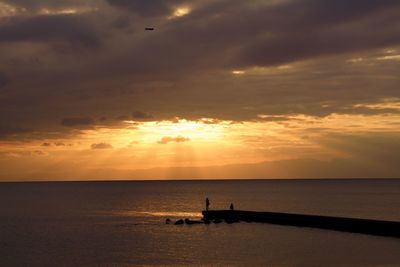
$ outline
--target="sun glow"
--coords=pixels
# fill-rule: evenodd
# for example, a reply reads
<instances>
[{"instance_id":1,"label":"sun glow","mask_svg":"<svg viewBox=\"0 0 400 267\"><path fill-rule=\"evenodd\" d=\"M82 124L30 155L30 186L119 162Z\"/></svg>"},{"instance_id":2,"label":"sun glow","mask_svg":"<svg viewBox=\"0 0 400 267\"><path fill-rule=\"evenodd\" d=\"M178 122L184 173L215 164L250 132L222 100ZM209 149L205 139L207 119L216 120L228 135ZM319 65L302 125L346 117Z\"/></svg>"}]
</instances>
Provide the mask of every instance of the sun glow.
<instances>
[{"instance_id":1,"label":"sun glow","mask_svg":"<svg viewBox=\"0 0 400 267\"><path fill-rule=\"evenodd\" d=\"M172 121L159 121L143 123L140 126L138 132L140 132L143 137L147 143L154 143L154 140L158 140L163 137L182 137L189 138L193 142L202 142L206 141L208 142L217 140L224 132L224 124L208 124L203 122L212 119L203 119L205 118L196 121L192 120L180 119Z\"/></svg>"},{"instance_id":2,"label":"sun glow","mask_svg":"<svg viewBox=\"0 0 400 267\"><path fill-rule=\"evenodd\" d=\"M191 11L192 10L188 7L179 7L177 8L176 8L171 16L169 17L170 19L175 18L182 17L188 15Z\"/></svg>"},{"instance_id":3,"label":"sun glow","mask_svg":"<svg viewBox=\"0 0 400 267\"><path fill-rule=\"evenodd\" d=\"M97 10L97 8L87 8L82 7L78 8L70 8L58 9L54 9L44 8L40 9L39 14L42 15L72 15L84 13L93 12Z\"/></svg>"},{"instance_id":4,"label":"sun glow","mask_svg":"<svg viewBox=\"0 0 400 267\"><path fill-rule=\"evenodd\" d=\"M50 15L67 14L76 14L77 12L77 10L73 9L54 10L46 9L48 8L42 8L39 13L45 15Z\"/></svg>"},{"instance_id":5,"label":"sun glow","mask_svg":"<svg viewBox=\"0 0 400 267\"><path fill-rule=\"evenodd\" d=\"M16 15L19 13L27 12L25 8L18 8L14 6L1 2L0 3L0 18L3 17L15 16Z\"/></svg>"},{"instance_id":6,"label":"sun glow","mask_svg":"<svg viewBox=\"0 0 400 267\"><path fill-rule=\"evenodd\" d=\"M21 164L32 173L38 163L52 175L56 174L74 177L85 177L90 174L94 177L108 177L116 174L120 179L133 177L132 171L147 170L152 178L180 176L179 169L168 169L178 167L204 167L205 171L216 166L242 164L250 164L266 161L294 160L301 158L314 158L329 160L338 157L350 157L346 143L336 148L332 144L341 144L346 141L340 137L348 133L363 136L367 133L382 132L393 132L394 123L399 122L399 116L372 115L370 116L335 114L322 118L303 115L278 115L261 113L254 117L254 120L237 123L227 120L212 118L200 118L195 120L175 118L167 120L139 122L135 121L124 121L117 125L98 125L86 130L80 130L73 137L58 140L52 139L43 139L20 146L11 144L3 144L3 155L9 162L7 169L19 171ZM389 99L380 106L369 104L369 109L398 108L397 99ZM68 174L60 173L57 166L61 163L67 163ZM136 178L145 179L140 172ZM195 176L200 173L190 173ZM36 177L34 173L28 174Z\"/></svg>"},{"instance_id":7,"label":"sun glow","mask_svg":"<svg viewBox=\"0 0 400 267\"><path fill-rule=\"evenodd\" d=\"M241 70L234 70L233 69L232 74L237 75L241 75L245 74L245 71Z\"/></svg>"}]
</instances>

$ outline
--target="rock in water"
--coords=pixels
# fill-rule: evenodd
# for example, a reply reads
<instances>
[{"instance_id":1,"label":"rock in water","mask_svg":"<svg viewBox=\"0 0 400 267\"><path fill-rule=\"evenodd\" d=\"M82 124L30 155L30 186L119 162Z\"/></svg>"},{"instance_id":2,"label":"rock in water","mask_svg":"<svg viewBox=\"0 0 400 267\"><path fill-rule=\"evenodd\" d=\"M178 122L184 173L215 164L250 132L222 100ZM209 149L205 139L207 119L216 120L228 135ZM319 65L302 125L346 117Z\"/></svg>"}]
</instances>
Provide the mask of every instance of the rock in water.
<instances>
[{"instance_id":1,"label":"rock in water","mask_svg":"<svg viewBox=\"0 0 400 267\"><path fill-rule=\"evenodd\" d=\"M184 221L181 219L180 219L173 224L177 225L181 225L184 224Z\"/></svg>"},{"instance_id":2,"label":"rock in water","mask_svg":"<svg viewBox=\"0 0 400 267\"><path fill-rule=\"evenodd\" d=\"M187 218L184 220L185 223L189 225L194 224L204 224L204 222L200 220L191 220Z\"/></svg>"},{"instance_id":3,"label":"rock in water","mask_svg":"<svg viewBox=\"0 0 400 267\"><path fill-rule=\"evenodd\" d=\"M228 224L232 224L233 222L233 220L229 219L225 219L225 222Z\"/></svg>"}]
</instances>

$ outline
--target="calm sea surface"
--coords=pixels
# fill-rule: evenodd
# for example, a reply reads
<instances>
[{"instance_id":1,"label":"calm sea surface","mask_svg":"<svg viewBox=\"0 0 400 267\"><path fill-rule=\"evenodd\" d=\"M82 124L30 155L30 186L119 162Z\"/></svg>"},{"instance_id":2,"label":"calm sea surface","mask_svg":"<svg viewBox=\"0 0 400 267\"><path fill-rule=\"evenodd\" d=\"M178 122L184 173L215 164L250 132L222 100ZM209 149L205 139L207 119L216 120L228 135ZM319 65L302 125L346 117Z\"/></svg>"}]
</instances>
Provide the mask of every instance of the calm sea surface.
<instances>
[{"instance_id":1,"label":"calm sea surface","mask_svg":"<svg viewBox=\"0 0 400 267\"><path fill-rule=\"evenodd\" d=\"M120 266L143 265L198 265L273 266L400 266L400 239L380 237L315 229L251 223L173 226L165 224L165 219L199 218L206 196L211 199L211 209L227 209L232 201L236 209L344 216L400 221L400 180L295 180L286 181L157 181L135 182L76 182L54 183L0 183L0 266Z\"/></svg>"}]
</instances>

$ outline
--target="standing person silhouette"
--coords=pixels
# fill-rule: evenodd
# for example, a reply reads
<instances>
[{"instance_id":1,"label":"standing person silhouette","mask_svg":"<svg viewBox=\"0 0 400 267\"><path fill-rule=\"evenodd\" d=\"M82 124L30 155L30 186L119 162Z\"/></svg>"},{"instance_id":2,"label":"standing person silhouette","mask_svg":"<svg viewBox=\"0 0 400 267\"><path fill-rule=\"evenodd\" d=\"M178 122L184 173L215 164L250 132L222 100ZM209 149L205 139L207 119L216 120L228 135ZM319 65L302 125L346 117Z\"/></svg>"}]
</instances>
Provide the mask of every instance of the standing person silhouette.
<instances>
[{"instance_id":1,"label":"standing person silhouette","mask_svg":"<svg viewBox=\"0 0 400 267\"><path fill-rule=\"evenodd\" d=\"M206 201L206 211L208 211L209 210L210 202L207 196Z\"/></svg>"},{"instance_id":2,"label":"standing person silhouette","mask_svg":"<svg viewBox=\"0 0 400 267\"><path fill-rule=\"evenodd\" d=\"M230 210L234 210L234 206L232 202L230 205Z\"/></svg>"}]
</instances>

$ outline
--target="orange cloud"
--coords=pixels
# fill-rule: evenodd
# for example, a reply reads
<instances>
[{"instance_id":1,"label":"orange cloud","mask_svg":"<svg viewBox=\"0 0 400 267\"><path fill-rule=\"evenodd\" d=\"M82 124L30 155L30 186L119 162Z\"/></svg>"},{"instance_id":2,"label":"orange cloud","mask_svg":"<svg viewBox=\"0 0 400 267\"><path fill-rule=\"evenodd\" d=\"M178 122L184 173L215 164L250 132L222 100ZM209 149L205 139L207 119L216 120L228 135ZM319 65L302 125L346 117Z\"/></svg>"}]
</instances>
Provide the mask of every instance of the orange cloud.
<instances>
[{"instance_id":1,"label":"orange cloud","mask_svg":"<svg viewBox=\"0 0 400 267\"><path fill-rule=\"evenodd\" d=\"M175 137L163 137L156 143L161 144L166 144L170 142L174 142L178 143L190 141L190 139L185 137L179 136Z\"/></svg>"},{"instance_id":2,"label":"orange cloud","mask_svg":"<svg viewBox=\"0 0 400 267\"><path fill-rule=\"evenodd\" d=\"M91 145L91 148L94 149L111 149L114 147L110 144L106 143L102 142L103 143L95 143Z\"/></svg>"}]
</instances>

